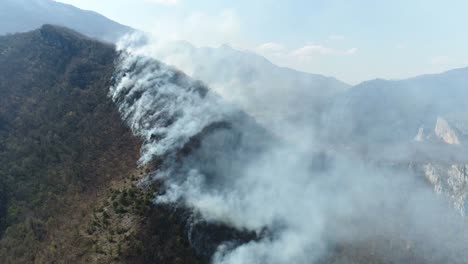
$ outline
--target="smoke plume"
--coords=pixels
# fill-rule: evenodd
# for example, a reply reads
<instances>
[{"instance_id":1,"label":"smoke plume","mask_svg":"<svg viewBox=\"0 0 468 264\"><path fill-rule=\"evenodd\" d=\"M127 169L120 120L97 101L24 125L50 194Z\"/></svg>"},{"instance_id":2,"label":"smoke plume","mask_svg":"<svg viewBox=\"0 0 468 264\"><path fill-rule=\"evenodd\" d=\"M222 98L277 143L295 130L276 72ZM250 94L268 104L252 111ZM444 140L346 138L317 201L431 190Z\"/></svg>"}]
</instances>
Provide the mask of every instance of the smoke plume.
<instances>
[{"instance_id":1,"label":"smoke plume","mask_svg":"<svg viewBox=\"0 0 468 264\"><path fill-rule=\"evenodd\" d=\"M128 36L119 45L120 58L110 95L118 106L123 118L135 133L144 140L140 162L144 164L161 157L163 164L148 176L147 181L164 180L165 192L155 197L155 203L176 204L190 208L199 219L230 226L242 231L254 231L258 238L244 244L233 241L220 244L211 261L217 264L266 263L272 264L287 263L359 263L359 254L374 257L368 262L399 263L405 262L422 263L466 263L467 235L463 220L448 208L445 202L435 196L429 186L419 179L407 165L379 164L333 148L317 138L318 134L326 133L316 122L296 121L275 127L274 134L263 127L238 105L232 105L201 82L192 80L189 76L153 58L151 42L140 46ZM223 68L219 66L209 69L214 75ZM268 102L269 97L261 98Z\"/></svg>"}]
</instances>

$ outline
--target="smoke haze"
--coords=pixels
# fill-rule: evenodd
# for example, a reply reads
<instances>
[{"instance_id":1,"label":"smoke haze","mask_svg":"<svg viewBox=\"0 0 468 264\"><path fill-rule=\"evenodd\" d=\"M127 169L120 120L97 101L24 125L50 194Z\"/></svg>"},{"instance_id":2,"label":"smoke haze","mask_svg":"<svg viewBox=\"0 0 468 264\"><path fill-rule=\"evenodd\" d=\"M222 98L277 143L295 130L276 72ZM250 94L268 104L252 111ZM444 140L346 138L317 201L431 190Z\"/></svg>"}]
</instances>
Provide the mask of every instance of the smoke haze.
<instances>
[{"instance_id":1,"label":"smoke haze","mask_svg":"<svg viewBox=\"0 0 468 264\"><path fill-rule=\"evenodd\" d=\"M243 99L256 92L254 84L251 90L235 86L246 82L228 75L229 91L219 95L200 82L157 60L171 57L160 55L165 50L148 39L126 37L119 45L120 58L110 95L118 106L123 118L135 133L144 139L140 162L144 164L156 158L163 158L163 165L147 176L147 181L164 180L165 192L154 197L156 203L182 205L194 211L194 220L225 224L241 231L255 231L257 239L244 243L229 241L219 246L212 259L215 264L268 263L320 263L343 248L357 248L356 252L365 251L380 262L447 263L466 263L467 235L464 220L457 215L442 198L436 196L429 185L418 176L408 163L396 164L379 163L334 147L317 136L329 133L324 126L319 126L316 118L298 118L290 122L285 117L279 125L264 128L261 124L270 124L257 116L254 101L244 103ZM268 86L263 93L265 102L271 102L268 93L284 104L276 95L285 92L280 86ZM223 70L223 66L206 63L203 76L214 76ZM360 263L347 259L335 258L333 263ZM226 93L241 93L236 100L226 99ZM185 64L203 64L185 57ZM217 84L224 81L222 75L217 78ZM321 117L322 110L313 113ZM341 254L346 256L346 249Z\"/></svg>"}]
</instances>

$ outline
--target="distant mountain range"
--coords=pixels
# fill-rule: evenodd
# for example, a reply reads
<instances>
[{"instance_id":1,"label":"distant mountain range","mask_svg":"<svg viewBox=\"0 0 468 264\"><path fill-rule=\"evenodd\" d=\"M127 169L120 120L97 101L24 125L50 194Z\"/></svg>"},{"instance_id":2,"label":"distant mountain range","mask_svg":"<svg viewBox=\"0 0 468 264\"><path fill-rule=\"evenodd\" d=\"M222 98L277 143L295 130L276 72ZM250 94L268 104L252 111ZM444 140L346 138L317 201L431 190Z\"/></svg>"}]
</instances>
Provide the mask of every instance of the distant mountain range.
<instances>
[{"instance_id":1,"label":"distant mountain range","mask_svg":"<svg viewBox=\"0 0 468 264\"><path fill-rule=\"evenodd\" d=\"M68 27L86 35L103 41L114 42L124 34L133 31L133 29L111 20L95 12L83 10L70 5L57 2L50 0L2 0L0 3L0 35L11 33L24 32L36 29L45 24L51 24Z\"/></svg>"},{"instance_id":2,"label":"distant mountain range","mask_svg":"<svg viewBox=\"0 0 468 264\"><path fill-rule=\"evenodd\" d=\"M461 68L438 74L425 75L403 80L375 80L362 83L335 97L332 104L325 112L320 130L323 141L329 146L333 146L340 151L349 151L372 161L410 169L427 178L428 182L432 184L436 192L444 195L452 201L455 208L464 216L468 210L468 179L467 168L468 152L466 147L468 143L468 68Z\"/></svg>"},{"instance_id":3,"label":"distant mountain range","mask_svg":"<svg viewBox=\"0 0 468 264\"><path fill-rule=\"evenodd\" d=\"M182 70L195 78L206 82L209 86L228 100L240 106L262 123L271 128L276 128L284 126L289 122L316 121L328 103L334 97L348 90L351 86L332 77L298 71L288 68L280 67L272 63L264 57L252 52L235 49L228 45L224 45L218 48L211 48L207 47L197 48L187 42L172 42L160 51L155 57Z\"/></svg>"},{"instance_id":4,"label":"distant mountain range","mask_svg":"<svg viewBox=\"0 0 468 264\"><path fill-rule=\"evenodd\" d=\"M461 137L467 135L468 107L466 100L468 96L468 68L462 68L438 74L426 75L399 81L377 80L364 82L352 88L335 98L333 105L328 111L325 121L329 129L326 130L334 140L344 140L350 137L362 143L367 142L371 144L378 143L407 143L413 140L419 132L426 133L435 130L437 124L441 125L441 120L446 120Z\"/></svg>"}]
</instances>

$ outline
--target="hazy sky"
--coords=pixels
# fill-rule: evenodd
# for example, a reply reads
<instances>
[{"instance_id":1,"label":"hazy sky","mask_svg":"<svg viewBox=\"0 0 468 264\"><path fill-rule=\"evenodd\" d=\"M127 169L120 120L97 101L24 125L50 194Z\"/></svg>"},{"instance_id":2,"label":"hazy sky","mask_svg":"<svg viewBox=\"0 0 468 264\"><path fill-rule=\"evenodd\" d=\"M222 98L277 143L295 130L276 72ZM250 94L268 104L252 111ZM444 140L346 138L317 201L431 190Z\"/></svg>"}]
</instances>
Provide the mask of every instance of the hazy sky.
<instances>
[{"instance_id":1,"label":"hazy sky","mask_svg":"<svg viewBox=\"0 0 468 264\"><path fill-rule=\"evenodd\" d=\"M333 76L352 84L375 78L403 78L425 73L437 72L468 65L468 1L462 0L286 0L239 0L235 1L213 0L60 0L81 8L93 10L121 23L155 33L161 38L187 40L198 46L217 46L226 43L238 48L251 50L261 54L279 65L291 67L299 70Z\"/></svg>"}]
</instances>

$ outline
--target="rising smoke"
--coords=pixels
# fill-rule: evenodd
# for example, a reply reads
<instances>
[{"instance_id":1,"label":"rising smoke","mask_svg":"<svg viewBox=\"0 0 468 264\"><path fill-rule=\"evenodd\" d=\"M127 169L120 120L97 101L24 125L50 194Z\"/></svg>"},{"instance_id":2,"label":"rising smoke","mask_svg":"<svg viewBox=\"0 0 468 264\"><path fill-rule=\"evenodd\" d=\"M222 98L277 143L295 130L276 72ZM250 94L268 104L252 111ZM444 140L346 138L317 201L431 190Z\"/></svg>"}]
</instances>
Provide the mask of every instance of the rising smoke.
<instances>
[{"instance_id":1,"label":"rising smoke","mask_svg":"<svg viewBox=\"0 0 468 264\"><path fill-rule=\"evenodd\" d=\"M368 262L399 263L405 262L422 263L466 263L467 235L463 223L442 201L433 195L432 190L412 174L406 167L370 163L358 157L335 151L315 137L320 129L314 122L293 122L271 133L236 105L231 105L200 82L194 81L183 73L152 58L153 45L136 46L134 39L126 37L119 45L120 58L110 94L124 118L135 134L144 139L140 162L144 164L156 158L163 158L164 164L148 176L147 181L160 180L165 182L165 193L155 197L155 203L184 205L205 221L224 224L240 230L254 231L259 238L246 243L226 243L219 246L212 259L215 264L269 263L322 263L326 261L337 263L360 263L359 257L346 259L348 250L351 256L361 254L375 257ZM213 75L221 69L212 67Z\"/></svg>"}]
</instances>

